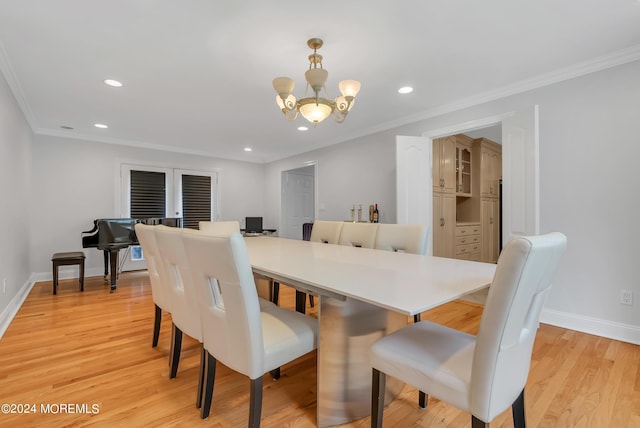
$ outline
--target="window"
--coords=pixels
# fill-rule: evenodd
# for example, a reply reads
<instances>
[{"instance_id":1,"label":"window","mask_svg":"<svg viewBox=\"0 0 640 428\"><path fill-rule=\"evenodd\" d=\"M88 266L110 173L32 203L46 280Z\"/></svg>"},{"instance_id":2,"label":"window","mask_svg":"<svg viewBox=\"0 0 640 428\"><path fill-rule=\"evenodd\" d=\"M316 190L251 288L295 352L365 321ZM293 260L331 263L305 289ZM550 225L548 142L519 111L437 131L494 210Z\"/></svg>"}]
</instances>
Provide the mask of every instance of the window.
<instances>
[{"instance_id":1,"label":"window","mask_svg":"<svg viewBox=\"0 0 640 428\"><path fill-rule=\"evenodd\" d=\"M142 218L181 217L183 221L183 227L198 228L199 221L209 221L218 219L217 172L207 172L137 165L123 164L121 168L121 218Z\"/></svg>"},{"instance_id":2,"label":"window","mask_svg":"<svg viewBox=\"0 0 640 428\"><path fill-rule=\"evenodd\" d=\"M199 225L199 221L209 221L212 219L211 212L212 205L211 188L212 176L182 174L182 184L180 189L182 196L180 199L182 203L182 207L183 227L189 228L198 229Z\"/></svg>"}]
</instances>

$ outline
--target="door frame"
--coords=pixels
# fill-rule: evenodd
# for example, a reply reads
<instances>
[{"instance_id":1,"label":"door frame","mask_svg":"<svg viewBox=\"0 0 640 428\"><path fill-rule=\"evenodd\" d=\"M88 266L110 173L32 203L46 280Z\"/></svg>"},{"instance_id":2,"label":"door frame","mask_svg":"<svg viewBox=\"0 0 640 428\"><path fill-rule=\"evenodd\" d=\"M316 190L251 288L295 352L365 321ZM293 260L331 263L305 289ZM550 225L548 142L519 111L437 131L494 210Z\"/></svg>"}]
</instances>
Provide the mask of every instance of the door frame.
<instances>
[{"instance_id":1,"label":"door frame","mask_svg":"<svg viewBox=\"0 0 640 428\"><path fill-rule=\"evenodd\" d=\"M288 190L283 179L286 173L305 168L311 167L313 174L313 220L318 219L318 184L317 161L309 161L295 167L280 170L279 178L280 182L280 201L279 208L280 212L278 229L281 231L287 230L287 226L285 222L285 217L282 213L286 212L285 204L287 204L290 199L288 194Z\"/></svg>"}]
</instances>

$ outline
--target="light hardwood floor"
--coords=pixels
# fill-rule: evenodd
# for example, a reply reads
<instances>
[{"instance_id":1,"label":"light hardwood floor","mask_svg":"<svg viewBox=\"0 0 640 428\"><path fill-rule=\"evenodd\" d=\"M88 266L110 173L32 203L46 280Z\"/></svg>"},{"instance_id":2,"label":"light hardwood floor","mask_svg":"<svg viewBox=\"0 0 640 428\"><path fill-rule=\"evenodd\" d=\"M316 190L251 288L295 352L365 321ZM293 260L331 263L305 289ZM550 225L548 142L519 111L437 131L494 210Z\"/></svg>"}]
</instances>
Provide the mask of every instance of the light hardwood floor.
<instances>
[{"instance_id":1,"label":"light hardwood floor","mask_svg":"<svg viewBox=\"0 0 640 428\"><path fill-rule=\"evenodd\" d=\"M200 344L188 338L184 339L182 357L177 378L169 380L168 356L170 337L170 315L164 314L159 346L151 348L153 306L147 272L121 274L117 293L111 294L103 277L86 278L84 293L79 292L77 281L61 280L57 297L51 294L51 281L36 284L0 342L0 403L8 403L11 410L36 411L22 414L0 414L0 426L41 427L82 426L110 427L187 426L242 427L247 424L249 383L246 378L218 365L211 417L202 421L195 406ZM640 427L640 350L638 346L542 324L538 332L526 394L528 427ZM282 377L276 382L267 375L264 381L262 427L315 427L316 355L312 353L282 368ZM470 416L433 398L424 412L417 407L417 390L407 385L399 398L385 409L385 427L470 427ZM424 314L423 318L473 333L477 331L482 307L475 303L456 301ZM495 419L493 427L512 427L511 413L507 411ZM282 286L282 305L293 307L293 291ZM371 421L366 418L344 426L367 427ZM78 412L64 411L65 405Z\"/></svg>"}]
</instances>

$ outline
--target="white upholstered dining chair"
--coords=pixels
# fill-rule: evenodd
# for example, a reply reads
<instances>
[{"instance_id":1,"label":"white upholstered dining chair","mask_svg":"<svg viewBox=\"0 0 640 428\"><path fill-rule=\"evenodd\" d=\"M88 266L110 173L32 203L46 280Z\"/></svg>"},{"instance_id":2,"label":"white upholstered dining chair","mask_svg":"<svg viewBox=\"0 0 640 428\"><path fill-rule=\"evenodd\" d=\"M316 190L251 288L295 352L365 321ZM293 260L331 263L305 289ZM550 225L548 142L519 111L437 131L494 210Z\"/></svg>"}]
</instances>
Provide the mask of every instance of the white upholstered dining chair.
<instances>
[{"instance_id":1,"label":"white upholstered dining chair","mask_svg":"<svg viewBox=\"0 0 640 428\"><path fill-rule=\"evenodd\" d=\"M173 309L172 314L173 329L172 334L172 343L170 359L170 378L174 378L177 374L181 351L183 332L202 343L202 330L199 313L198 299L192 279L182 239L183 235L199 234L197 230L160 226L155 226L155 234L162 261L167 286Z\"/></svg>"},{"instance_id":2,"label":"white upholstered dining chair","mask_svg":"<svg viewBox=\"0 0 640 428\"><path fill-rule=\"evenodd\" d=\"M392 376L420 389L420 407L425 407L428 393L464 411L471 413L473 427L485 427L499 414L512 406L515 427L525 427L524 390L530 366L531 356L540 314L562 255L566 247L566 236L557 232L539 236L517 237L508 242L500 256L484 309L477 337L472 335L427 321L412 324L379 340L372 347L373 382L371 427L382 427L385 375Z\"/></svg>"},{"instance_id":3,"label":"white upholstered dining chair","mask_svg":"<svg viewBox=\"0 0 640 428\"><path fill-rule=\"evenodd\" d=\"M206 418L210 412L217 361L234 370L247 376L251 380L249 414L249 427L260 426L262 399L262 383L263 375L317 348L318 323L316 319L277 306L270 302L260 305L244 240L240 233L227 237L204 236L200 235L184 235L184 243L190 264L192 276L199 294L200 310L203 328L204 347L207 353L205 369L205 381L202 387L201 417Z\"/></svg>"},{"instance_id":4,"label":"white upholstered dining chair","mask_svg":"<svg viewBox=\"0 0 640 428\"><path fill-rule=\"evenodd\" d=\"M338 244L365 248L374 248L375 244L376 235L378 227L378 223L359 223L345 222L341 229Z\"/></svg>"},{"instance_id":5,"label":"white upholstered dining chair","mask_svg":"<svg viewBox=\"0 0 640 428\"><path fill-rule=\"evenodd\" d=\"M313 224L310 237L310 242L320 242L332 244L338 244L342 227L345 222L337 221L329 221L315 220Z\"/></svg>"},{"instance_id":6,"label":"white upholstered dining chair","mask_svg":"<svg viewBox=\"0 0 640 428\"><path fill-rule=\"evenodd\" d=\"M199 230L204 233L214 235L214 236L229 235L233 233L240 233L240 225L238 221L199 221Z\"/></svg>"},{"instance_id":7,"label":"white upholstered dining chair","mask_svg":"<svg viewBox=\"0 0 640 428\"><path fill-rule=\"evenodd\" d=\"M386 224L380 223L377 227L377 231L374 248L377 249L389 251L404 252L424 255L426 251L428 232L428 226L421 224Z\"/></svg>"},{"instance_id":8,"label":"white upholstered dining chair","mask_svg":"<svg viewBox=\"0 0 640 428\"><path fill-rule=\"evenodd\" d=\"M138 223L135 226L136 235L141 245L146 263L149 276L153 300L155 307L154 325L152 341L152 347L156 347L158 344L162 315L163 310L169 313L172 312L171 305L172 301L170 298L166 283L166 277L162 271L163 266L154 232L155 226Z\"/></svg>"},{"instance_id":9,"label":"white upholstered dining chair","mask_svg":"<svg viewBox=\"0 0 640 428\"><path fill-rule=\"evenodd\" d=\"M344 222L340 221L329 221L317 220L312 223L311 229L311 233L308 240L311 242L318 242L332 244L339 244L340 235ZM297 310L304 313L306 301L306 293L296 290L296 304ZM280 284L277 281L273 281L272 286L272 301L276 304L278 304L279 289ZM314 306L314 297L310 293L309 300L312 307Z\"/></svg>"},{"instance_id":10,"label":"white upholstered dining chair","mask_svg":"<svg viewBox=\"0 0 640 428\"><path fill-rule=\"evenodd\" d=\"M380 223L377 227L377 233L374 248L387 251L403 252L415 254L425 255L428 235L428 226L421 224L388 224ZM414 322L420 321L420 313L414 316Z\"/></svg>"}]
</instances>

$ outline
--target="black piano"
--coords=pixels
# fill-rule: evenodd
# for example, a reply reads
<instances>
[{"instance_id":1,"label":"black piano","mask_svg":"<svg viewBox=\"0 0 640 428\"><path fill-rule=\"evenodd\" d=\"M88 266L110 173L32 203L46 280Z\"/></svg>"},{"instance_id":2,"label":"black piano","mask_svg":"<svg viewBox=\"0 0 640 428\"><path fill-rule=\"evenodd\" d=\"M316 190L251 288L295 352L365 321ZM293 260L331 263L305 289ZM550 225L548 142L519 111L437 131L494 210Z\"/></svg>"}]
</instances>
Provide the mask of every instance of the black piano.
<instances>
[{"instance_id":1,"label":"black piano","mask_svg":"<svg viewBox=\"0 0 640 428\"><path fill-rule=\"evenodd\" d=\"M103 251L104 255L104 275L107 276L111 271L111 292L115 291L118 269L118 263L119 251L133 245L139 245L135 231L135 224L140 223L153 225L162 224L173 227L182 227L182 218L113 218L111 219L95 219L93 228L91 230L82 232L82 244L83 248L96 248Z\"/></svg>"}]
</instances>

